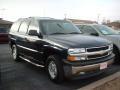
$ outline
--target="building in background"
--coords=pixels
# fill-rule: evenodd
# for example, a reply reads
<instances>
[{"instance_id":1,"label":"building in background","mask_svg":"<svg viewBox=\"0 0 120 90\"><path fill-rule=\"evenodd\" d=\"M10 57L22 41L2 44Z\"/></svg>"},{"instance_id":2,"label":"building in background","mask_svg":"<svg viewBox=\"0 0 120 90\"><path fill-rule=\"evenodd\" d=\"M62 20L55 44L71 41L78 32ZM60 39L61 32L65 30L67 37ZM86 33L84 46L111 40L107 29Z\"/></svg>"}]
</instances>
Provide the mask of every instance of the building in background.
<instances>
[{"instance_id":1,"label":"building in background","mask_svg":"<svg viewBox=\"0 0 120 90\"><path fill-rule=\"evenodd\" d=\"M4 20L1 18L0 19L0 28L4 28L9 30L13 22Z\"/></svg>"},{"instance_id":2,"label":"building in background","mask_svg":"<svg viewBox=\"0 0 120 90\"><path fill-rule=\"evenodd\" d=\"M12 24L12 22L4 20L0 18L0 44L3 43L8 43L9 39L8 38L8 33L10 28Z\"/></svg>"},{"instance_id":3,"label":"building in background","mask_svg":"<svg viewBox=\"0 0 120 90\"><path fill-rule=\"evenodd\" d=\"M110 22L105 25L109 25L107 26L111 27L115 30L119 30L120 32L120 22L118 21L114 21L116 22Z\"/></svg>"},{"instance_id":4,"label":"building in background","mask_svg":"<svg viewBox=\"0 0 120 90\"><path fill-rule=\"evenodd\" d=\"M86 20L73 19L66 19L72 21L72 23L77 24L91 24L98 23L96 21Z\"/></svg>"}]
</instances>

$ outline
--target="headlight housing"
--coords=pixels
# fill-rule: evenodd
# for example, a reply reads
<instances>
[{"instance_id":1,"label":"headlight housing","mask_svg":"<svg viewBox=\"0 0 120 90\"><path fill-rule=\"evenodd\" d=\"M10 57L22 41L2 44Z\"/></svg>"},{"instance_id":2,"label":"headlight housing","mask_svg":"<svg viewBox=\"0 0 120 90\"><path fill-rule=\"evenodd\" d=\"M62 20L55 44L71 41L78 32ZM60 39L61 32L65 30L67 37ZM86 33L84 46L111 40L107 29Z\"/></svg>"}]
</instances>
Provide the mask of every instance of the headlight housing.
<instances>
[{"instance_id":1,"label":"headlight housing","mask_svg":"<svg viewBox=\"0 0 120 90\"><path fill-rule=\"evenodd\" d=\"M86 60L86 56L79 56L80 53L85 53L86 51L86 49L84 48L77 48L73 49L68 49L68 53L67 60L72 61L85 60Z\"/></svg>"},{"instance_id":2,"label":"headlight housing","mask_svg":"<svg viewBox=\"0 0 120 90\"><path fill-rule=\"evenodd\" d=\"M113 44L110 44L109 47L110 50L114 49L113 48Z\"/></svg>"},{"instance_id":3,"label":"headlight housing","mask_svg":"<svg viewBox=\"0 0 120 90\"><path fill-rule=\"evenodd\" d=\"M86 49L84 48L77 48L73 49L68 49L68 54L70 55L74 55L82 53L85 53L86 51Z\"/></svg>"}]
</instances>

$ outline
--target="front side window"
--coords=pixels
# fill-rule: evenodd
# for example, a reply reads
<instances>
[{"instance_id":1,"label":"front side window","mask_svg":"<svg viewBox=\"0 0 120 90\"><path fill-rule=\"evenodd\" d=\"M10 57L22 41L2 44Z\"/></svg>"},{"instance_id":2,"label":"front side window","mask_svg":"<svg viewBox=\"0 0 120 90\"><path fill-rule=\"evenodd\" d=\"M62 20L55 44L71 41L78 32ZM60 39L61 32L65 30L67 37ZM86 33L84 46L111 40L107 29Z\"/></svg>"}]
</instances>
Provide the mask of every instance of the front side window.
<instances>
[{"instance_id":1,"label":"front side window","mask_svg":"<svg viewBox=\"0 0 120 90\"><path fill-rule=\"evenodd\" d=\"M111 28L107 26L103 25L94 25L94 27L98 30L104 35L112 35L119 34L117 33Z\"/></svg>"},{"instance_id":2,"label":"front side window","mask_svg":"<svg viewBox=\"0 0 120 90\"><path fill-rule=\"evenodd\" d=\"M43 33L48 35L61 34L80 34L81 33L79 29L71 23L67 21L61 21L57 20L59 21L53 20L46 21L48 20L44 21L41 21L40 24L42 28Z\"/></svg>"},{"instance_id":3,"label":"front side window","mask_svg":"<svg viewBox=\"0 0 120 90\"><path fill-rule=\"evenodd\" d=\"M83 33L91 35L89 34L99 34L90 26L84 26L81 30Z\"/></svg>"}]
</instances>

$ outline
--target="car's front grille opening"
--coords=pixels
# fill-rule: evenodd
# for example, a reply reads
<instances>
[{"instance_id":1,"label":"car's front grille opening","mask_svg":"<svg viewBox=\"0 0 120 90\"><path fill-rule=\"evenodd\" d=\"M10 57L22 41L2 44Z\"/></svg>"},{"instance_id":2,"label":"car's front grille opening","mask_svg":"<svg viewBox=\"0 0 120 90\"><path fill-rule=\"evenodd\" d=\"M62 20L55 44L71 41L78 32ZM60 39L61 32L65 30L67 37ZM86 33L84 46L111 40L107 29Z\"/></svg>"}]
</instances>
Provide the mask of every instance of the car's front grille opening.
<instances>
[{"instance_id":1,"label":"car's front grille opening","mask_svg":"<svg viewBox=\"0 0 120 90\"><path fill-rule=\"evenodd\" d=\"M90 61L90 59L95 59L105 57L109 55L109 52L107 52L103 54L92 55L88 55L87 57Z\"/></svg>"},{"instance_id":2,"label":"car's front grille opening","mask_svg":"<svg viewBox=\"0 0 120 90\"><path fill-rule=\"evenodd\" d=\"M87 60L96 59L106 57L111 54L108 52L110 52L109 47L110 46L104 46L100 47L96 47L88 48L86 49L88 53L90 53L97 52L92 55L88 55L87 57ZM101 52L102 50L102 54Z\"/></svg>"},{"instance_id":3,"label":"car's front grille opening","mask_svg":"<svg viewBox=\"0 0 120 90\"><path fill-rule=\"evenodd\" d=\"M104 47L99 47L89 48L88 47L87 52L94 52L98 51L105 50L109 49L109 46L102 46Z\"/></svg>"}]
</instances>

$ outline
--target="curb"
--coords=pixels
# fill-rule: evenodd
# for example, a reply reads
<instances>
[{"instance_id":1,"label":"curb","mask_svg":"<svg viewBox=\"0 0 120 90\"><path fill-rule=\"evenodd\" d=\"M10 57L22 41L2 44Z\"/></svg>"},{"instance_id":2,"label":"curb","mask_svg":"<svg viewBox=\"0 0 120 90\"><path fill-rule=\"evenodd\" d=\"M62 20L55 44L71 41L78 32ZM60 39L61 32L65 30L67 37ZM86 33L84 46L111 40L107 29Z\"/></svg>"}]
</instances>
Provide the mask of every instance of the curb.
<instances>
[{"instance_id":1,"label":"curb","mask_svg":"<svg viewBox=\"0 0 120 90\"><path fill-rule=\"evenodd\" d=\"M84 87L77 89L78 90L101 90L101 86L102 88L102 90L105 90L105 84L109 82L117 79L120 78L120 71L118 72L117 72L109 76L97 81L90 84ZM117 87L115 86L111 85L114 87ZM120 83L118 83L119 84L120 86ZM117 86L118 86L118 85L117 84ZM112 90L112 89L111 88L111 90ZM119 90L120 90L120 89L119 88Z\"/></svg>"}]
</instances>

